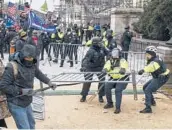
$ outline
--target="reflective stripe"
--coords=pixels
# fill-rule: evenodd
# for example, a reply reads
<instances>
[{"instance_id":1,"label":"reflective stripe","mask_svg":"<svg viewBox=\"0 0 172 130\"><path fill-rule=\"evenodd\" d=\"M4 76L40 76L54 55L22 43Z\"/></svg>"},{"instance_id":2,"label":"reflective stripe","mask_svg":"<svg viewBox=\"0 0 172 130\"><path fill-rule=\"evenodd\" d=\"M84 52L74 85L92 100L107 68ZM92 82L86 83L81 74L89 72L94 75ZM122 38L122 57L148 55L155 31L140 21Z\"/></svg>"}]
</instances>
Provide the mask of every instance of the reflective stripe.
<instances>
[{"instance_id":1,"label":"reflective stripe","mask_svg":"<svg viewBox=\"0 0 172 130\"><path fill-rule=\"evenodd\" d=\"M84 44L87 46L91 46L92 44L92 40L90 40Z\"/></svg>"},{"instance_id":2,"label":"reflective stripe","mask_svg":"<svg viewBox=\"0 0 172 130\"><path fill-rule=\"evenodd\" d=\"M160 67L160 66L157 62L153 61L151 63L144 67L144 71L147 73L151 73L159 69Z\"/></svg>"},{"instance_id":3,"label":"reflective stripe","mask_svg":"<svg viewBox=\"0 0 172 130\"><path fill-rule=\"evenodd\" d=\"M58 31L58 37L62 39L64 36L64 34L63 33L59 33Z\"/></svg>"},{"instance_id":4,"label":"reflective stripe","mask_svg":"<svg viewBox=\"0 0 172 130\"><path fill-rule=\"evenodd\" d=\"M91 25L90 27L89 25L88 30L93 31L94 29Z\"/></svg>"},{"instance_id":5,"label":"reflective stripe","mask_svg":"<svg viewBox=\"0 0 172 130\"><path fill-rule=\"evenodd\" d=\"M51 37L53 40L56 36L54 32L51 36Z\"/></svg>"},{"instance_id":6,"label":"reflective stripe","mask_svg":"<svg viewBox=\"0 0 172 130\"><path fill-rule=\"evenodd\" d=\"M169 68L168 70L167 68L166 72L165 72L162 74L160 75L168 75L170 72Z\"/></svg>"}]
</instances>

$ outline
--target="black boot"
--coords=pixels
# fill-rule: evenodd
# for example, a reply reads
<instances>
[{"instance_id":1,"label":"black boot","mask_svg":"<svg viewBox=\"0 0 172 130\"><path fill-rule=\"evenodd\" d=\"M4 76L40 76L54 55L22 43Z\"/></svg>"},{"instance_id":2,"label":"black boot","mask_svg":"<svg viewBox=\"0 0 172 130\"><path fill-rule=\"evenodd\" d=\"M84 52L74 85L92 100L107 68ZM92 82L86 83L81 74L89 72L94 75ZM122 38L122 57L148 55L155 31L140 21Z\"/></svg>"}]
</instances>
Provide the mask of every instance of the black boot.
<instances>
[{"instance_id":1,"label":"black boot","mask_svg":"<svg viewBox=\"0 0 172 130\"><path fill-rule=\"evenodd\" d=\"M70 62L70 67L73 67L73 62Z\"/></svg>"},{"instance_id":2,"label":"black boot","mask_svg":"<svg viewBox=\"0 0 172 130\"><path fill-rule=\"evenodd\" d=\"M152 110L150 106L145 106L147 107L139 112L141 113L152 113Z\"/></svg>"},{"instance_id":3,"label":"black boot","mask_svg":"<svg viewBox=\"0 0 172 130\"><path fill-rule=\"evenodd\" d=\"M104 101L102 96L99 96L99 102L101 103L105 102Z\"/></svg>"},{"instance_id":4,"label":"black boot","mask_svg":"<svg viewBox=\"0 0 172 130\"><path fill-rule=\"evenodd\" d=\"M104 109L114 108L113 107L113 103L107 103L104 107Z\"/></svg>"},{"instance_id":5,"label":"black boot","mask_svg":"<svg viewBox=\"0 0 172 130\"><path fill-rule=\"evenodd\" d=\"M114 112L116 114L118 114L122 111L120 109L116 109Z\"/></svg>"},{"instance_id":6,"label":"black boot","mask_svg":"<svg viewBox=\"0 0 172 130\"><path fill-rule=\"evenodd\" d=\"M154 99L153 99L151 103L152 106L156 106L156 103Z\"/></svg>"},{"instance_id":7,"label":"black boot","mask_svg":"<svg viewBox=\"0 0 172 130\"><path fill-rule=\"evenodd\" d=\"M82 99L81 97L80 102L85 102L86 100L86 96L82 96Z\"/></svg>"},{"instance_id":8,"label":"black boot","mask_svg":"<svg viewBox=\"0 0 172 130\"><path fill-rule=\"evenodd\" d=\"M54 63L58 63L58 60L56 59L53 60Z\"/></svg>"}]
</instances>

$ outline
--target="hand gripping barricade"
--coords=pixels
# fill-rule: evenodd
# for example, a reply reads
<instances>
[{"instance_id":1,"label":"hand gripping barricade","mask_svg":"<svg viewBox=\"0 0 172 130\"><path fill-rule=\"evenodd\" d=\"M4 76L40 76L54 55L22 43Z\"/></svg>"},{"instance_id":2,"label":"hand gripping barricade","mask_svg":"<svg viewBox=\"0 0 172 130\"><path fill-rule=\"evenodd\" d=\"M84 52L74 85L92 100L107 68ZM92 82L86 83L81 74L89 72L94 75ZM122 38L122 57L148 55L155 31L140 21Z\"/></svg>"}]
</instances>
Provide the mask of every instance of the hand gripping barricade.
<instances>
[{"instance_id":1,"label":"hand gripping barricade","mask_svg":"<svg viewBox=\"0 0 172 130\"><path fill-rule=\"evenodd\" d=\"M135 74L136 75L135 71L130 72L132 73L126 73L126 77L123 81L119 81L122 79L115 80L117 81L111 80L101 80L105 78L107 79L108 77L106 75L104 76L101 75L105 75L101 72L75 72L61 73L55 77L52 81L53 82L64 83L68 82L69 83L85 83L89 82L94 83L108 83L106 82L111 83L132 83L133 87L134 100L137 100L138 99L137 94L136 82L136 78ZM98 80L97 77L93 76L93 77L91 80L92 75L96 75L95 74L100 76L101 78L102 79ZM129 81L128 82L127 78L131 77ZM94 94L97 95L99 91L99 90ZM101 89L101 88L102 87L98 88ZM93 97L92 98L96 97L95 96ZM89 100L92 101L92 99ZM84 76L85 74L85 78Z\"/></svg>"},{"instance_id":2,"label":"hand gripping barricade","mask_svg":"<svg viewBox=\"0 0 172 130\"><path fill-rule=\"evenodd\" d=\"M6 99L6 95L4 94L0 91L0 119L3 119L11 116L10 112L9 111ZM0 79L1 79L5 68L1 59L0 60Z\"/></svg>"}]
</instances>

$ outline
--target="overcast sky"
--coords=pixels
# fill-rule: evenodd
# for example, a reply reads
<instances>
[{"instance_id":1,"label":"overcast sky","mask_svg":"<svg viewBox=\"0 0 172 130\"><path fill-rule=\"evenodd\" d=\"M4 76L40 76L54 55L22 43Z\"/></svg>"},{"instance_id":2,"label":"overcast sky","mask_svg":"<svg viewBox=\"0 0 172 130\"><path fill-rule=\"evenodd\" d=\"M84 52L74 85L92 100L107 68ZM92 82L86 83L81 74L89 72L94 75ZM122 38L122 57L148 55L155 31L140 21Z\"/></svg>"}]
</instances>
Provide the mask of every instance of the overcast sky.
<instances>
[{"instance_id":1,"label":"overcast sky","mask_svg":"<svg viewBox=\"0 0 172 130\"><path fill-rule=\"evenodd\" d=\"M40 8L43 4L45 1L46 0L32 0L32 3L31 8L33 9L40 10ZM53 1L58 1L56 0L47 0L48 6L48 10L51 11L53 10ZM13 2L17 2L20 0L4 0L5 2L9 2L9 1ZM30 2L30 0L27 0L25 1ZM23 0L23 1L24 1L25 0Z\"/></svg>"}]
</instances>

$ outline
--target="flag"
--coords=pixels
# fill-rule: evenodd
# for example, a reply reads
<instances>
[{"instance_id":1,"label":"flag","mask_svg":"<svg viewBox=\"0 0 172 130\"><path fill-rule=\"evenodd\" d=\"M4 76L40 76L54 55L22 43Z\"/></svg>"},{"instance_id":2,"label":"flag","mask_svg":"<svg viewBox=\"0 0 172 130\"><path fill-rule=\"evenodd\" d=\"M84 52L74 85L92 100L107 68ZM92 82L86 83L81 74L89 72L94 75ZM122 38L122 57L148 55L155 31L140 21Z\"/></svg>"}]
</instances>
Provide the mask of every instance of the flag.
<instances>
[{"instance_id":1,"label":"flag","mask_svg":"<svg viewBox=\"0 0 172 130\"><path fill-rule=\"evenodd\" d=\"M48 6L46 0L45 1L44 3L41 7L41 11L47 12L48 10Z\"/></svg>"},{"instance_id":2,"label":"flag","mask_svg":"<svg viewBox=\"0 0 172 130\"><path fill-rule=\"evenodd\" d=\"M15 25L15 20L11 17L8 15L7 14L6 23L6 27L10 27Z\"/></svg>"},{"instance_id":3,"label":"flag","mask_svg":"<svg viewBox=\"0 0 172 130\"><path fill-rule=\"evenodd\" d=\"M10 3L9 1L7 10L10 15L13 16L16 14L17 10L17 8L15 4L11 2Z\"/></svg>"},{"instance_id":4,"label":"flag","mask_svg":"<svg viewBox=\"0 0 172 130\"><path fill-rule=\"evenodd\" d=\"M36 15L33 11L30 11L29 15L27 16L29 16L28 19L29 24L29 28L32 28L45 31L48 32L55 32L56 30L55 26L51 26L45 23L45 20Z\"/></svg>"}]
</instances>

